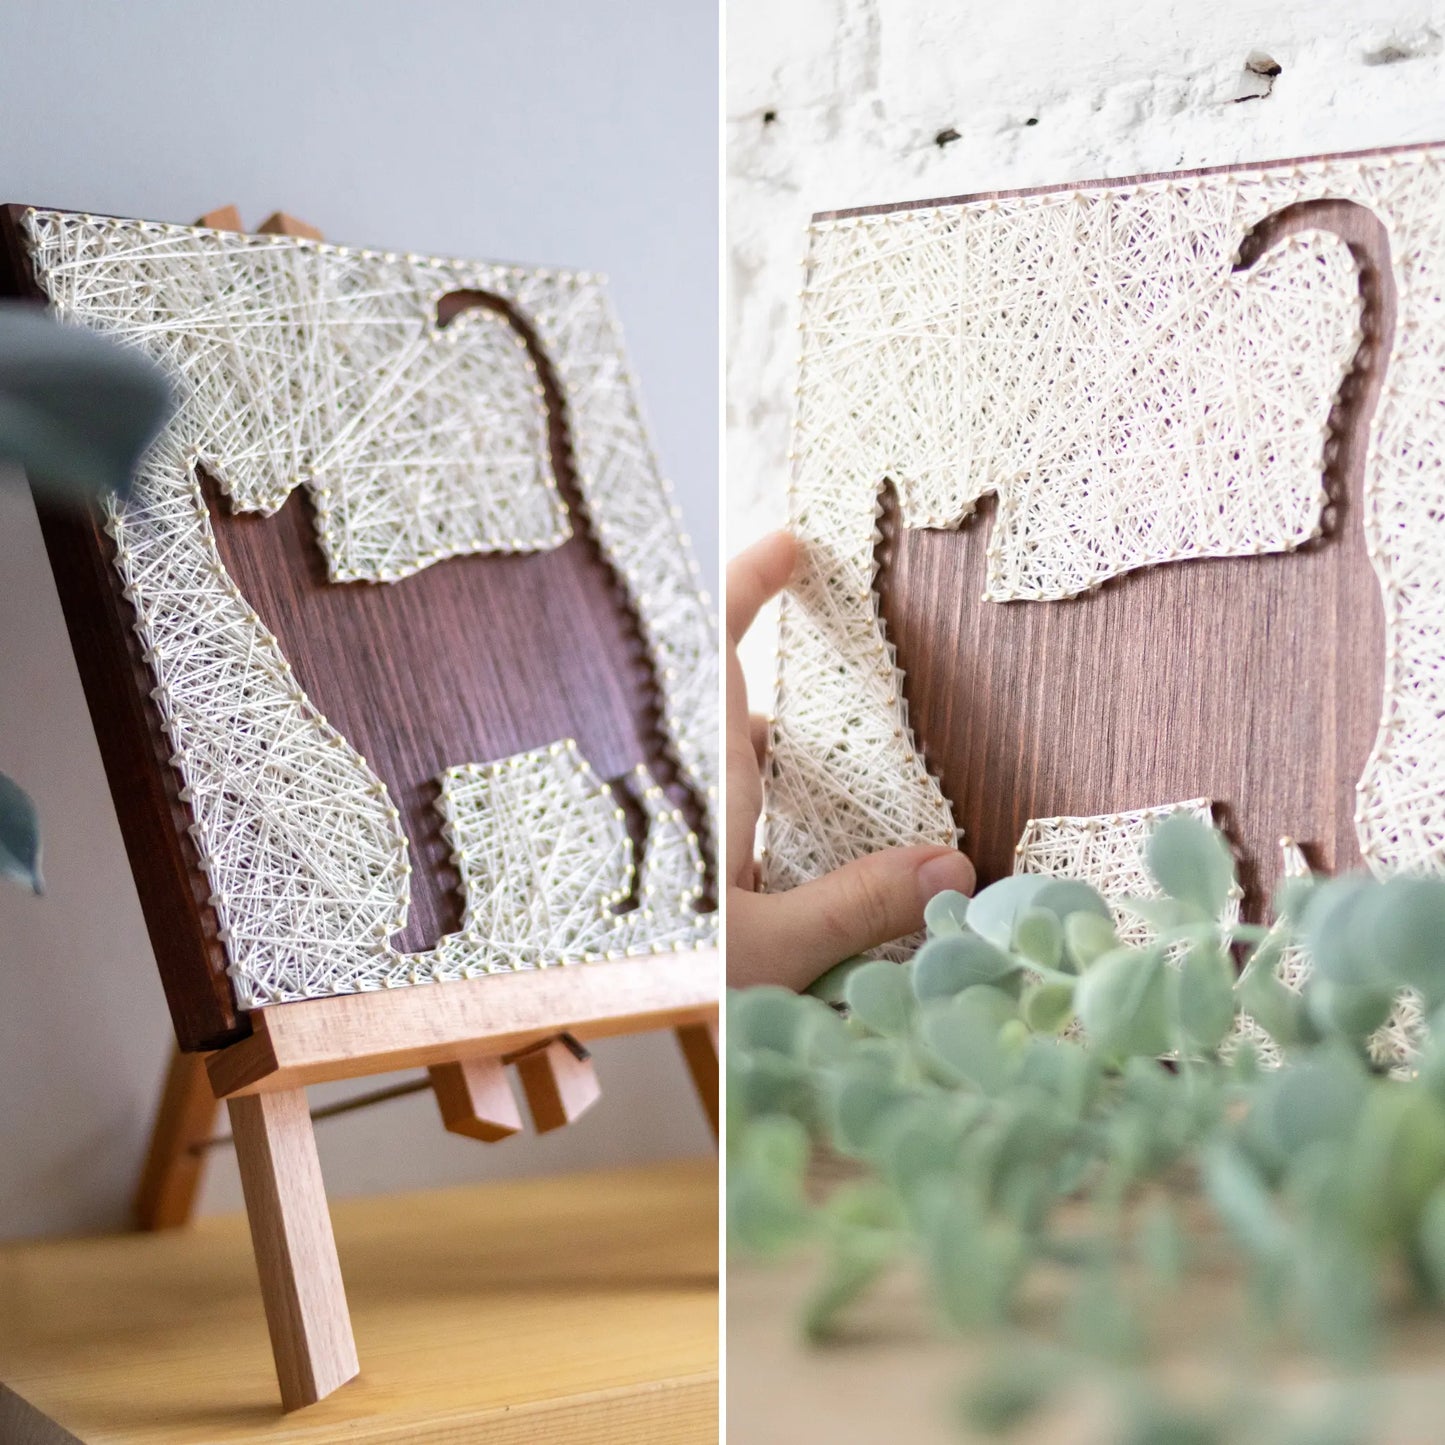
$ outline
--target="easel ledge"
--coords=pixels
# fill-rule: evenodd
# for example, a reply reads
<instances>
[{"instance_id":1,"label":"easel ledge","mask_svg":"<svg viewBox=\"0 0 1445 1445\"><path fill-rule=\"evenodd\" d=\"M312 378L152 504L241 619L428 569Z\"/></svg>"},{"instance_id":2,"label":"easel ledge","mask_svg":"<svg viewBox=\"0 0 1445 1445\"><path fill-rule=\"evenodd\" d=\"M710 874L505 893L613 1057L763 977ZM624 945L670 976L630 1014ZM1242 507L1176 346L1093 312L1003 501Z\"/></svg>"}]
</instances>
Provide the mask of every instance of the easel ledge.
<instances>
[{"instance_id":1,"label":"easel ledge","mask_svg":"<svg viewBox=\"0 0 1445 1445\"><path fill-rule=\"evenodd\" d=\"M252 1035L208 1057L206 1067L217 1099L294 1089L321 1082L451 1062L465 1057L510 1053L565 1032L583 1041L621 1034L713 1023L719 1006L719 961L716 949L491 975L471 980L374 991L271 1006L251 1012Z\"/></svg>"}]
</instances>

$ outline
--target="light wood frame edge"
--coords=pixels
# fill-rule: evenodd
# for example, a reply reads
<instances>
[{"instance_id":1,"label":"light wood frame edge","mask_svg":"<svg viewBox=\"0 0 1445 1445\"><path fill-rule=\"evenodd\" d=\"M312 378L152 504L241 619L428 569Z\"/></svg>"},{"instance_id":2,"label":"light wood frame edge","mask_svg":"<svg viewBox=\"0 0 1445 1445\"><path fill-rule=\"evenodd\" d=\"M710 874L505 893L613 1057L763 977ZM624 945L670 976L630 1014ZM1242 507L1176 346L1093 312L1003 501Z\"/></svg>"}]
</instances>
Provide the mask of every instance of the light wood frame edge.
<instances>
[{"instance_id":1,"label":"light wood frame edge","mask_svg":"<svg viewBox=\"0 0 1445 1445\"><path fill-rule=\"evenodd\" d=\"M208 1057L207 1071L217 1099L290 1089L316 1083L510 1052L564 1032L583 1040L704 1023L717 1018L721 975L717 950L710 949L485 976L469 980L358 993L270 1006L251 1012L252 1035Z\"/></svg>"}]
</instances>

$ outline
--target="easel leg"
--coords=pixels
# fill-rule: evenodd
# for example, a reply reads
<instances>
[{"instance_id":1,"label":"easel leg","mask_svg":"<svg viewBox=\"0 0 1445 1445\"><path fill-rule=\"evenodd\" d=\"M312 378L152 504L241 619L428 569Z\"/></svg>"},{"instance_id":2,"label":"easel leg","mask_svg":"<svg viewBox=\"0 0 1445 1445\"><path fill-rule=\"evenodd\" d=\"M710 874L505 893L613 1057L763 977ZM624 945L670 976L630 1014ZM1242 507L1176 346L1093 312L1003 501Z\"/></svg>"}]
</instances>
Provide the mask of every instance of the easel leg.
<instances>
[{"instance_id":1,"label":"easel leg","mask_svg":"<svg viewBox=\"0 0 1445 1445\"><path fill-rule=\"evenodd\" d=\"M675 1032L694 1085L715 1137L719 1134L720 1110L719 1101L720 1083L717 1041L717 1025L715 1021L678 1027Z\"/></svg>"},{"instance_id":2,"label":"easel leg","mask_svg":"<svg viewBox=\"0 0 1445 1445\"><path fill-rule=\"evenodd\" d=\"M179 1227L190 1221L203 1173L206 1155L198 1147L213 1134L218 1108L206 1071L204 1054L174 1051L152 1129L148 1155L138 1183L133 1209L136 1226L145 1232Z\"/></svg>"},{"instance_id":3,"label":"easel leg","mask_svg":"<svg viewBox=\"0 0 1445 1445\"><path fill-rule=\"evenodd\" d=\"M263 1297L284 1409L294 1410L325 1397L358 1373L359 1367L305 1091L297 1089L230 1098L228 1104Z\"/></svg>"}]
</instances>

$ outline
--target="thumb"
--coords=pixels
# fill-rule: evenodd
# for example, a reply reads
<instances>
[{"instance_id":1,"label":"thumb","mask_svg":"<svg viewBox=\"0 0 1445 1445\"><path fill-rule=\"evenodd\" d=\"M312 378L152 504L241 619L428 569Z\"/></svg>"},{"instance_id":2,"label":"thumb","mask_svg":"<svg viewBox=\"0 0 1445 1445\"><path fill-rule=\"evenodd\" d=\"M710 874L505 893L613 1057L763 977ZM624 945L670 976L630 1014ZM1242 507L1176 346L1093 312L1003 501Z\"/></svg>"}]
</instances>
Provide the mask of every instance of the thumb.
<instances>
[{"instance_id":1,"label":"thumb","mask_svg":"<svg viewBox=\"0 0 1445 1445\"><path fill-rule=\"evenodd\" d=\"M969 858L956 850L929 845L888 849L853 861L820 878L778 895L734 894L730 901L729 971L734 983L773 982L801 989L843 959L922 929L925 904L938 893L950 889L971 894L976 879Z\"/></svg>"}]
</instances>

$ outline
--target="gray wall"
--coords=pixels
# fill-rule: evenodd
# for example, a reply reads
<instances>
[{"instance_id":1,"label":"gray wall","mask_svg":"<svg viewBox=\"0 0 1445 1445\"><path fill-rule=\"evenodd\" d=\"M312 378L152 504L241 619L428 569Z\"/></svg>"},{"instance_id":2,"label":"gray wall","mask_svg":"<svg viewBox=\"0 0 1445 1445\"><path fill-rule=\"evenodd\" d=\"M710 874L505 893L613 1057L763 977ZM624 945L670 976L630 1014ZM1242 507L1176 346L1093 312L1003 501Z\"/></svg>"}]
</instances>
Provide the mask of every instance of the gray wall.
<instances>
[{"instance_id":1,"label":"gray wall","mask_svg":"<svg viewBox=\"0 0 1445 1445\"><path fill-rule=\"evenodd\" d=\"M608 273L665 471L672 478L710 586L716 579L717 339L717 16L708 3L474 3L294 0L217 3L9 0L0 10L0 199L183 222L232 201L250 226L276 208L307 218L335 241L458 255L572 265ZM48 896L37 900L0 886L0 1237L121 1226L170 1040L168 1019L28 495L0 485L0 765L32 790L44 818ZM596 1050L605 1097L587 1118L555 1135L486 1147L443 1134L428 1096L388 1104L321 1126L322 1165L335 1195L704 1152L711 1145L670 1036L607 1042ZM206 1209L239 1207L234 1164L222 1150L206 1184ZM340 1086L313 1091L313 1103L347 1092Z\"/></svg>"}]
</instances>

